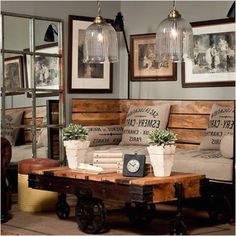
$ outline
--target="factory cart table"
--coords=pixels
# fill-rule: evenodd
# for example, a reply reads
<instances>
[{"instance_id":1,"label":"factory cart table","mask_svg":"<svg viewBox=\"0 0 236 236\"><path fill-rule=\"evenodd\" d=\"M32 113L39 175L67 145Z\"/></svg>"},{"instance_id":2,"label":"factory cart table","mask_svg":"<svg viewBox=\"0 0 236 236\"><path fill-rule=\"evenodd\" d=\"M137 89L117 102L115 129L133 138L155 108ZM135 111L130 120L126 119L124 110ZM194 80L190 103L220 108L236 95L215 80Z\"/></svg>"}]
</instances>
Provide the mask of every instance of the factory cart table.
<instances>
[{"instance_id":1,"label":"factory cart table","mask_svg":"<svg viewBox=\"0 0 236 236\"><path fill-rule=\"evenodd\" d=\"M170 222L170 234L186 234L186 227L183 221L182 212L182 199L200 197L200 191L201 181L204 180L204 175L193 174L189 173L173 173L168 177L155 177L151 175L143 177L125 177L120 173L93 174L89 173L83 173L64 167L59 167L55 168L39 170L35 171L29 175L29 188L38 189L58 192L59 194L56 210L58 217L62 219L68 218L70 209L66 201L66 194L76 194L78 201L76 208L76 219L79 227L83 232L91 234L98 233L102 230L105 224L106 212L102 200L114 200L124 202L126 207L128 216L131 222L144 225L150 222L154 214L155 204L164 202L176 200L177 204L177 209L176 218Z\"/></svg>"}]
</instances>

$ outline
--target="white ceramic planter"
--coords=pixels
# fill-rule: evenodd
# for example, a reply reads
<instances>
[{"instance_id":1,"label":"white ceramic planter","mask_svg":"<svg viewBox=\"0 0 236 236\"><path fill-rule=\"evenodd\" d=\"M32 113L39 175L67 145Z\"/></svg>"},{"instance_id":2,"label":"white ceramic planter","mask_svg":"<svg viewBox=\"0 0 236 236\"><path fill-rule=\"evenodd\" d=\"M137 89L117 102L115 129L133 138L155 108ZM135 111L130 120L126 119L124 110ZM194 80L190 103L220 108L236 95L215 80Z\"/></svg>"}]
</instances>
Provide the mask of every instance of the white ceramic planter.
<instances>
[{"instance_id":1,"label":"white ceramic planter","mask_svg":"<svg viewBox=\"0 0 236 236\"><path fill-rule=\"evenodd\" d=\"M68 140L63 142L66 149L66 155L68 163L69 168L72 169L77 169L79 163L84 163L85 159L85 154L90 143L90 141L72 140Z\"/></svg>"},{"instance_id":2,"label":"white ceramic planter","mask_svg":"<svg viewBox=\"0 0 236 236\"><path fill-rule=\"evenodd\" d=\"M149 145L151 146L147 147L149 153L151 165L152 165L154 173L154 176L159 177L170 176L172 168L174 162L174 158L175 150L176 146L174 145L156 146L158 145Z\"/></svg>"}]
</instances>

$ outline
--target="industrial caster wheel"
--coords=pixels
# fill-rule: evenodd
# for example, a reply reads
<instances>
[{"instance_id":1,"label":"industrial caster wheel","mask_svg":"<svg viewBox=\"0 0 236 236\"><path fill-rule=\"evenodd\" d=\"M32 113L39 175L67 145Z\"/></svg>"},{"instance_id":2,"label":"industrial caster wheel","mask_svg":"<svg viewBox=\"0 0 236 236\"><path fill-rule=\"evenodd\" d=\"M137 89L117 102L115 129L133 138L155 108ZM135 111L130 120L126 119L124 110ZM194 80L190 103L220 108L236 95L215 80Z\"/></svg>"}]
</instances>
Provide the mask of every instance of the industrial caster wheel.
<instances>
[{"instance_id":1,"label":"industrial caster wheel","mask_svg":"<svg viewBox=\"0 0 236 236\"><path fill-rule=\"evenodd\" d=\"M232 206L229 199L226 195L219 195L211 194L208 199L208 209L207 209L209 217L212 223L224 223L229 221L231 217Z\"/></svg>"},{"instance_id":2,"label":"industrial caster wheel","mask_svg":"<svg viewBox=\"0 0 236 236\"><path fill-rule=\"evenodd\" d=\"M58 217L58 218L63 219L68 219L70 214L70 208L67 202L59 202L61 201L57 202L56 207L56 213Z\"/></svg>"},{"instance_id":3,"label":"industrial caster wheel","mask_svg":"<svg viewBox=\"0 0 236 236\"><path fill-rule=\"evenodd\" d=\"M155 215L155 204L140 203L136 202L137 203L126 203L125 207L127 214L128 217L132 225L138 226L139 227L145 227L149 225Z\"/></svg>"},{"instance_id":4,"label":"industrial caster wheel","mask_svg":"<svg viewBox=\"0 0 236 236\"><path fill-rule=\"evenodd\" d=\"M105 208L101 199L91 198L89 199L82 199L78 201L76 208L76 219L79 227L82 232L89 234L96 234L100 232L104 227L105 226L106 212Z\"/></svg>"},{"instance_id":5,"label":"industrial caster wheel","mask_svg":"<svg viewBox=\"0 0 236 236\"><path fill-rule=\"evenodd\" d=\"M170 235L187 235L187 228L183 221L184 220L178 219L174 220L173 219L170 223Z\"/></svg>"}]
</instances>

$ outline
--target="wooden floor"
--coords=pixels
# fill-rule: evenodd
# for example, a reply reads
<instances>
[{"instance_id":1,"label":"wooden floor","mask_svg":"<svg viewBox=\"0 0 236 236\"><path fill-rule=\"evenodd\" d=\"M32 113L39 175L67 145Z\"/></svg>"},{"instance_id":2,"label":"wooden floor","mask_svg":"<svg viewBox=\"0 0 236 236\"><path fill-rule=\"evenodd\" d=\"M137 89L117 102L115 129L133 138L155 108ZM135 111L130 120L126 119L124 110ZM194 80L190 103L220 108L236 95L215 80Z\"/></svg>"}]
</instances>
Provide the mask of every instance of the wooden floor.
<instances>
[{"instance_id":1,"label":"wooden floor","mask_svg":"<svg viewBox=\"0 0 236 236\"><path fill-rule=\"evenodd\" d=\"M79 230L74 216L74 208L76 204L76 200L74 196L68 196L68 202L71 208L70 216L68 220L61 220L56 216L55 212L39 213L30 213L19 211L17 205L17 196L14 196L11 213L12 217L7 223L1 225L1 235L80 235L84 233ZM168 229L169 221L175 217L175 205L157 204L156 207L156 215L152 222L147 228L143 229L131 225L123 209L116 207L118 206L109 207L107 219L107 226L102 235L168 235ZM235 223L231 223L215 225L210 224L207 213L202 209L193 205L188 206L184 208L183 213L185 222L188 228L188 234L193 235L235 235Z\"/></svg>"}]
</instances>

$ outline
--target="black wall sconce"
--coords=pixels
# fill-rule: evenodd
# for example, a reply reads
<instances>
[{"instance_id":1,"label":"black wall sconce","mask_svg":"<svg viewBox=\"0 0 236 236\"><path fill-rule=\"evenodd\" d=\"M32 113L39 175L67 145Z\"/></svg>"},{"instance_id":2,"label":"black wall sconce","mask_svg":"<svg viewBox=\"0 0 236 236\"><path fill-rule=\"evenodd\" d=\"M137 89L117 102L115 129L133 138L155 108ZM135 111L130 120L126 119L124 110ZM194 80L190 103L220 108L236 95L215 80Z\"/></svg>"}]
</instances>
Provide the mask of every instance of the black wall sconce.
<instances>
[{"instance_id":1,"label":"black wall sconce","mask_svg":"<svg viewBox=\"0 0 236 236\"><path fill-rule=\"evenodd\" d=\"M235 1L231 6L228 12L227 17L231 18L235 18Z\"/></svg>"},{"instance_id":2,"label":"black wall sconce","mask_svg":"<svg viewBox=\"0 0 236 236\"><path fill-rule=\"evenodd\" d=\"M118 12L114 21L113 25L112 25L117 32L122 32L123 34L125 44L127 53L128 55L128 94L127 96L129 100L130 98L130 50L129 50L126 36L124 28L123 16L122 16L121 12Z\"/></svg>"},{"instance_id":3,"label":"black wall sconce","mask_svg":"<svg viewBox=\"0 0 236 236\"><path fill-rule=\"evenodd\" d=\"M53 42L55 41L54 36L54 34L58 35L58 33L55 29L54 31L53 27L51 23L48 27L44 37L44 41L49 42Z\"/></svg>"}]
</instances>

